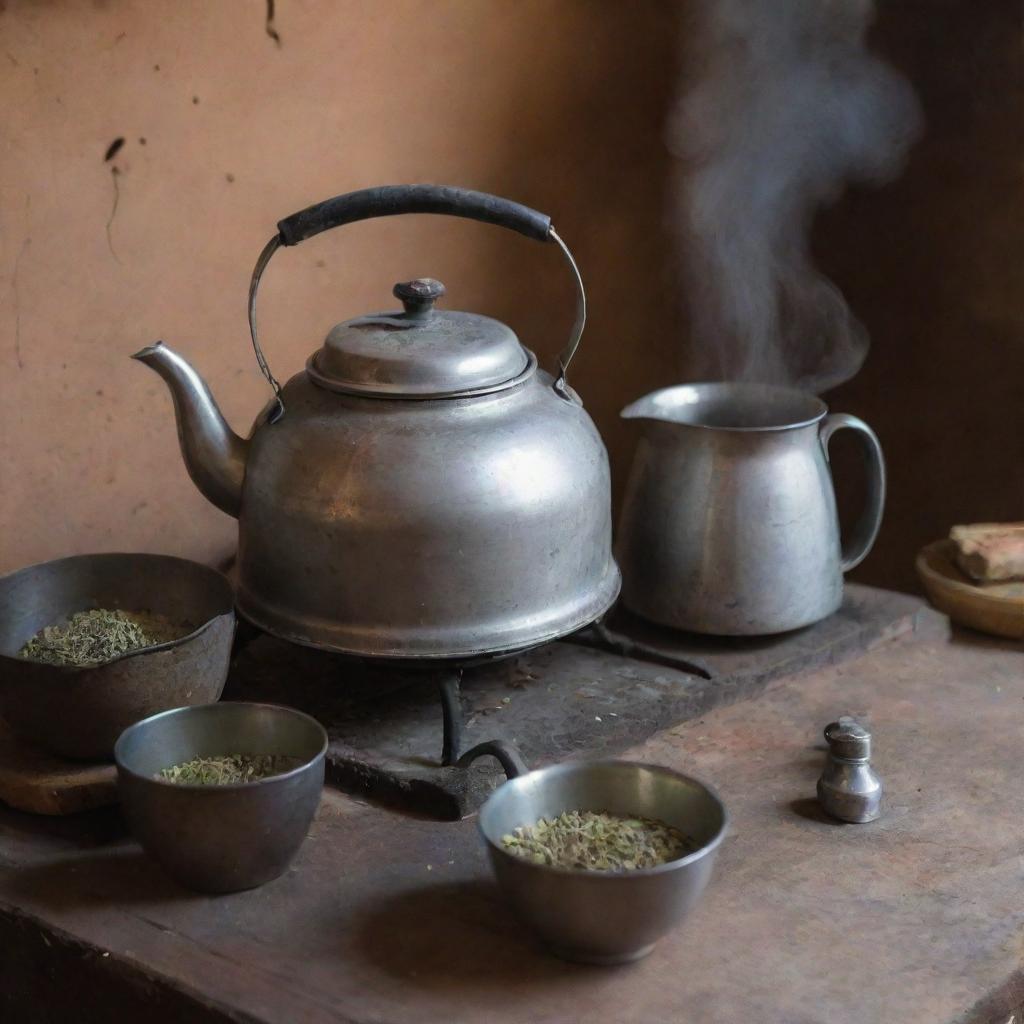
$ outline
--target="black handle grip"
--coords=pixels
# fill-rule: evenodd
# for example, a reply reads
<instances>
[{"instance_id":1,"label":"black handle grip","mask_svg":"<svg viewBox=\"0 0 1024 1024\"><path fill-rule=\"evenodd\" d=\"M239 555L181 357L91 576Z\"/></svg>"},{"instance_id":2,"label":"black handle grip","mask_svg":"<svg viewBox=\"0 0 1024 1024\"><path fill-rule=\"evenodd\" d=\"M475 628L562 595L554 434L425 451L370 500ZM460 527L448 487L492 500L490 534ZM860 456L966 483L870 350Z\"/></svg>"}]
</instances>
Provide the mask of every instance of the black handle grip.
<instances>
[{"instance_id":1,"label":"black handle grip","mask_svg":"<svg viewBox=\"0 0 1024 1024\"><path fill-rule=\"evenodd\" d=\"M541 241L548 241L551 224L549 217L521 204L486 193L453 187L418 184L374 187L340 195L309 207L278 222L281 244L291 246L326 230L365 219L406 214L441 214L471 219L504 227Z\"/></svg>"}]
</instances>

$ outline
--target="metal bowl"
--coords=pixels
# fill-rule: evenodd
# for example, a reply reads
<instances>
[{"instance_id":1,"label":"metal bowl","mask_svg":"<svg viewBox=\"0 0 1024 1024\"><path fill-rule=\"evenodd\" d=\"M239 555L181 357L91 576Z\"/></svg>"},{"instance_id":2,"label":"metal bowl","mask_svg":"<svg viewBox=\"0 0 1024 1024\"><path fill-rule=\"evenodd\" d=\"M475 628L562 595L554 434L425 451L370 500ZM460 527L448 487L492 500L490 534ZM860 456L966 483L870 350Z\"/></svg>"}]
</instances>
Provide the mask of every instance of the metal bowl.
<instances>
[{"instance_id":1,"label":"metal bowl","mask_svg":"<svg viewBox=\"0 0 1024 1024\"><path fill-rule=\"evenodd\" d=\"M316 720L294 709L268 704L230 702L169 710L134 725L124 732L115 745L119 794L129 826L144 848L171 876L189 888L208 893L232 892L260 886L283 873L301 846L318 805L323 787L327 733ZM283 774L251 782L223 785L186 785L157 778L162 769L203 756L238 754L285 755L302 759L301 765Z\"/></svg>"},{"instance_id":2,"label":"metal bowl","mask_svg":"<svg viewBox=\"0 0 1024 1024\"><path fill-rule=\"evenodd\" d=\"M108 759L119 734L130 724L165 709L219 700L227 674L235 625L233 589L220 573L199 563L163 555L135 553L74 556L31 566L0 578L0 713L18 733L67 758ZM98 607L153 613L181 626L186 633L178 639L133 651L110 661L86 667L50 665L18 657L18 650L43 627L68 620L73 613Z\"/></svg>"},{"instance_id":3,"label":"metal bowl","mask_svg":"<svg viewBox=\"0 0 1024 1024\"><path fill-rule=\"evenodd\" d=\"M722 802L709 787L695 779L661 767L623 761L560 764L512 778L493 793L480 811L479 824L499 883L512 906L558 957L598 965L632 962L650 953L658 939L679 923L698 902L710 878L717 850L726 832L728 817ZM536 864L505 851L501 837L518 827L576 809L656 818L678 829L697 844L694 853L655 867L614 873L559 869Z\"/></svg>"}]
</instances>

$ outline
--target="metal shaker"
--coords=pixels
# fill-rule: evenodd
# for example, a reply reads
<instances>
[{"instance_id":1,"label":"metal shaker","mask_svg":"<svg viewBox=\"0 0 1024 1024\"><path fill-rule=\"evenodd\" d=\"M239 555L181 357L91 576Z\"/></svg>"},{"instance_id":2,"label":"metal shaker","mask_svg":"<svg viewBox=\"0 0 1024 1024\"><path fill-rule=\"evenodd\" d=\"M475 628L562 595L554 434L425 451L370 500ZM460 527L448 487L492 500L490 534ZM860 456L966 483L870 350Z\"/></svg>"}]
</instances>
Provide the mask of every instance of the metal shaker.
<instances>
[{"instance_id":1,"label":"metal shaker","mask_svg":"<svg viewBox=\"0 0 1024 1024\"><path fill-rule=\"evenodd\" d=\"M825 811L844 822L865 823L875 820L880 814L882 791L881 780L870 765L871 747L871 733L851 717L845 716L825 727L824 736L829 746L829 752L824 771L817 784L818 799Z\"/></svg>"}]
</instances>

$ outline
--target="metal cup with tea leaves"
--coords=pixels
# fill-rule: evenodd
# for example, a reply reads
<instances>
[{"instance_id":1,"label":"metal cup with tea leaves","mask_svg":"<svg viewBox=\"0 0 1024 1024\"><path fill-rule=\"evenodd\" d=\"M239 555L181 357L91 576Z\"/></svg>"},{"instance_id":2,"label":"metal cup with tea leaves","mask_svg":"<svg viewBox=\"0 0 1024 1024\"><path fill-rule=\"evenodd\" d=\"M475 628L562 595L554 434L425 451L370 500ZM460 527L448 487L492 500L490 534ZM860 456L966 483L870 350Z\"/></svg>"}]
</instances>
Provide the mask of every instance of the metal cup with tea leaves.
<instances>
[{"instance_id":1,"label":"metal cup with tea leaves","mask_svg":"<svg viewBox=\"0 0 1024 1024\"><path fill-rule=\"evenodd\" d=\"M281 875L293 860L305 838L322 794L327 735L320 723L295 709L274 705L235 701L170 710L146 719L126 729L115 745L119 796L129 828L149 855L175 880L193 890L210 893L232 892L259 886Z\"/></svg>"},{"instance_id":2,"label":"metal cup with tea leaves","mask_svg":"<svg viewBox=\"0 0 1024 1024\"><path fill-rule=\"evenodd\" d=\"M144 553L101 553L72 556L34 565L0 577L0 714L17 734L64 758L109 759L118 736L131 724L165 709L219 700L227 674L235 625L233 589L224 576L205 565L169 556Z\"/></svg>"},{"instance_id":3,"label":"metal cup with tea leaves","mask_svg":"<svg viewBox=\"0 0 1024 1024\"><path fill-rule=\"evenodd\" d=\"M627 963L650 953L658 939L681 921L699 900L711 876L715 856L727 829L727 811L712 789L696 779L662 767L612 760L562 764L512 777L491 795L480 811L479 824L498 882L513 908L554 953L569 960L601 964Z\"/></svg>"},{"instance_id":4,"label":"metal cup with tea leaves","mask_svg":"<svg viewBox=\"0 0 1024 1024\"><path fill-rule=\"evenodd\" d=\"M654 819L589 811L567 811L551 819L542 818L535 824L518 827L501 838L505 849L536 864L568 869L607 871L635 870L660 865L679 858L692 851L694 845L679 830Z\"/></svg>"},{"instance_id":5,"label":"metal cup with tea leaves","mask_svg":"<svg viewBox=\"0 0 1024 1024\"><path fill-rule=\"evenodd\" d=\"M44 626L19 648L18 656L47 664L85 667L105 663L133 651L177 639L189 632L188 628L178 627L160 617L114 609L95 608L73 613L67 622Z\"/></svg>"}]
</instances>

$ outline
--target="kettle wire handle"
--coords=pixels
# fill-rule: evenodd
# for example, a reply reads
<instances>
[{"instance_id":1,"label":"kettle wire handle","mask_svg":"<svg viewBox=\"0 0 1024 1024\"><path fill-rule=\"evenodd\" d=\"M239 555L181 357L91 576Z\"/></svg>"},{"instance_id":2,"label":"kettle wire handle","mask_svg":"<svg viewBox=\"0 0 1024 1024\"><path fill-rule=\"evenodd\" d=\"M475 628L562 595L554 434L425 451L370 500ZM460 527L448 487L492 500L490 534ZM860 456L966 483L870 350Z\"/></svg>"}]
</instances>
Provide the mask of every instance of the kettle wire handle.
<instances>
[{"instance_id":1,"label":"kettle wire handle","mask_svg":"<svg viewBox=\"0 0 1024 1024\"><path fill-rule=\"evenodd\" d=\"M586 297L580 271L568 247L552 226L549 217L521 204L486 193L447 186L423 185L398 185L369 188L339 195L298 212L278 222L278 233L268 241L258 258L251 277L248 302L248 316L253 348L260 369L275 393L275 406L269 414L270 423L278 420L284 411L280 384L273 375L259 344L256 320L256 296L262 276L270 260L279 247L294 245L323 231L365 219L413 213L425 213L455 216L509 228L533 239L556 244L569 265L576 289L576 315L568 343L558 357L559 372L553 387L563 398L571 399L566 377L568 368L578 348L586 320Z\"/></svg>"},{"instance_id":2,"label":"kettle wire handle","mask_svg":"<svg viewBox=\"0 0 1024 1024\"><path fill-rule=\"evenodd\" d=\"M251 277L248 299L248 318L253 349L261 372L274 391L274 405L269 412L267 420L271 423L277 422L285 412L281 386L270 369L258 339L256 315L256 299L259 286L264 270L281 243L280 237L276 235L268 241L259 255Z\"/></svg>"}]
</instances>

